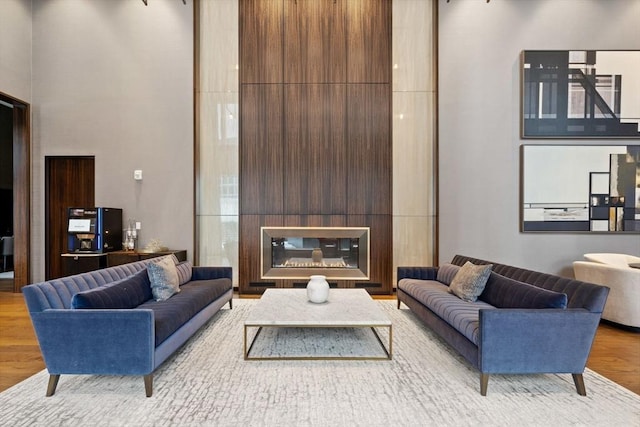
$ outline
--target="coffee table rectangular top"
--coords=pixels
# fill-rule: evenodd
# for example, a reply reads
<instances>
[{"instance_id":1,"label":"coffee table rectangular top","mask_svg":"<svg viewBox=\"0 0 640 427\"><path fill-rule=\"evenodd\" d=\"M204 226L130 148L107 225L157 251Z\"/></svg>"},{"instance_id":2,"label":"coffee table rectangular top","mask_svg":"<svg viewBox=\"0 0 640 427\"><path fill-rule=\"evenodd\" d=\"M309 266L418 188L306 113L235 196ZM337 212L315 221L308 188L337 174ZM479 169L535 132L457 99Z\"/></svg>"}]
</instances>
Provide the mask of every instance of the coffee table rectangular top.
<instances>
[{"instance_id":1,"label":"coffee table rectangular top","mask_svg":"<svg viewBox=\"0 0 640 427\"><path fill-rule=\"evenodd\" d=\"M369 327L390 326L391 322L370 296L364 289L330 289L328 302L318 304L310 302L307 298L306 289L268 289L264 293L245 321L245 326L270 326L311 327L315 326L324 327L352 327L360 326Z\"/></svg>"},{"instance_id":2,"label":"coffee table rectangular top","mask_svg":"<svg viewBox=\"0 0 640 427\"><path fill-rule=\"evenodd\" d=\"M364 289L330 289L328 302L318 304L308 301L306 289L267 289L244 322L244 360L287 359L385 359L392 359L392 323L382 310ZM370 328L378 343L384 352L384 356L345 357L341 356L318 357L309 355L295 356L255 357L251 355L251 351L263 328ZM375 328L385 328L388 332L388 343L386 347ZM253 339L249 340L248 333L248 328L259 328Z\"/></svg>"}]
</instances>

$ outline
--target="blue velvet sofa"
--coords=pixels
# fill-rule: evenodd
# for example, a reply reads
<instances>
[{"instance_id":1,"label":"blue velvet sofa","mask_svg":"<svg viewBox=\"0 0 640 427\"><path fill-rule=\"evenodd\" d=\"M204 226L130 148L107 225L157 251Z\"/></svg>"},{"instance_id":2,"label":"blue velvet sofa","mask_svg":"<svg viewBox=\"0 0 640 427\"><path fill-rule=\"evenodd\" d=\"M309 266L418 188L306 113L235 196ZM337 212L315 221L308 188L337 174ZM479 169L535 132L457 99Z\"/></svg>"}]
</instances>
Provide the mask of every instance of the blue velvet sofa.
<instances>
[{"instance_id":1,"label":"blue velvet sofa","mask_svg":"<svg viewBox=\"0 0 640 427\"><path fill-rule=\"evenodd\" d=\"M61 374L128 375L143 375L147 397L152 395L153 372L182 345L226 303L232 308L232 272L230 267L193 267L188 263L179 264L180 291L165 301L154 301L147 272L147 265L157 259L150 259L25 286L22 290L46 366L50 376L46 396L53 396Z\"/></svg>"},{"instance_id":2,"label":"blue velvet sofa","mask_svg":"<svg viewBox=\"0 0 640 427\"><path fill-rule=\"evenodd\" d=\"M397 286L398 309L403 302L428 326L457 351L472 365L480 371L480 394L486 397L489 374L571 373L579 395L586 395L583 374L609 290L607 287L460 255L456 255L451 263L436 267L398 267ZM467 302L450 293L448 287L459 268L468 261L476 265L494 264L486 285L476 302Z\"/></svg>"}]
</instances>

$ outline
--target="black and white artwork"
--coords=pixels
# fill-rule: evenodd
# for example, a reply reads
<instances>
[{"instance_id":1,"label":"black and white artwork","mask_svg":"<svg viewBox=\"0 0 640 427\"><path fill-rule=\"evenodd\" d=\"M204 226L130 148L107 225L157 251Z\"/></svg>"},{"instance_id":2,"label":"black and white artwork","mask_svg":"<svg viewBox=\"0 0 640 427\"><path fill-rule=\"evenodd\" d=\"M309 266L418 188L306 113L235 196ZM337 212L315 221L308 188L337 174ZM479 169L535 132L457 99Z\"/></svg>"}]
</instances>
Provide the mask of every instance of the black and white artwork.
<instances>
[{"instance_id":1,"label":"black and white artwork","mask_svg":"<svg viewBox=\"0 0 640 427\"><path fill-rule=\"evenodd\" d=\"M521 145L522 197L522 232L640 232L640 145Z\"/></svg>"},{"instance_id":2,"label":"black and white artwork","mask_svg":"<svg viewBox=\"0 0 640 427\"><path fill-rule=\"evenodd\" d=\"M521 109L523 138L640 138L640 50L608 50L604 51L588 50L571 51L565 50L559 51L526 50L522 54L522 104Z\"/></svg>"}]
</instances>

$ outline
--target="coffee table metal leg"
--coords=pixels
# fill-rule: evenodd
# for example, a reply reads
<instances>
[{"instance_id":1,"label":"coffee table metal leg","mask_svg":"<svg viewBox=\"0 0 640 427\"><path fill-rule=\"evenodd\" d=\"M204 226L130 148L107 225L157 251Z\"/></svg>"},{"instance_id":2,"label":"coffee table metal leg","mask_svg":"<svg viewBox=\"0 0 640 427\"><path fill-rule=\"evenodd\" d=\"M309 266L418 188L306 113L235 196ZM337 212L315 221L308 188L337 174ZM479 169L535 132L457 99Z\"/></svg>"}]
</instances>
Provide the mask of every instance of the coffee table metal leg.
<instances>
[{"instance_id":1,"label":"coffee table metal leg","mask_svg":"<svg viewBox=\"0 0 640 427\"><path fill-rule=\"evenodd\" d=\"M392 358L392 326L388 326L389 332L389 342L388 347L384 345L381 338L375 328L376 327L370 327L373 332L379 343L387 356L387 359L391 360Z\"/></svg>"},{"instance_id":2,"label":"coffee table metal leg","mask_svg":"<svg viewBox=\"0 0 640 427\"><path fill-rule=\"evenodd\" d=\"M248 360L249 358L249 354L251 351L255 342L262 330L262 327L258 327L258 329L249 346L248 348L247 345L247 337L248 327L246 324L244 327L244 360Z\"/></svg>"}]
</instances>

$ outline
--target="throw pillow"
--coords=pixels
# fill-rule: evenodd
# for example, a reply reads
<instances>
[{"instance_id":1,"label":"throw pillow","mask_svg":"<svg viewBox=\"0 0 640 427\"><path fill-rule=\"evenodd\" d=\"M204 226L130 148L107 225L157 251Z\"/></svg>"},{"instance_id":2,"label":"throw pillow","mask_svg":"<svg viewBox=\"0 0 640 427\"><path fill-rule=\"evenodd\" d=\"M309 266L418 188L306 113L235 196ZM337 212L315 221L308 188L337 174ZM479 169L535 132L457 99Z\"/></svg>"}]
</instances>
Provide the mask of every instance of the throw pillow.
<instances>
[{"instance_id":1,"label":"throw pillow","mask_svg":"<svg viewBox=\"0 0 640 427\"><path fill-rule=\"evenodd\" d=\"M475 265L468 261L460 268L460 269L453 279L450 285L450 292L462 299L469 302L475 302L484 289L492 269L492 264L484 265Z\"/></svg>"},{"instance_id":2,"label":"throw pillow","mask_svg":"<svg viewBox=\"0 0 640 427\"><path fill-rule=\"evenodd\" d=\"M191 280L192 272L192 265L189 261L185 261L176 265L177 272L179 280L179 285L183 285Z\"/></svg>"},{"instance_id":3,"label":"throw pillow","mask_svg":"<svg viewBox=\"0 0 640 427\"><path fill-rule=\"evenodd\" d=\"M150 281L152 294L156 301L162 301L166 300L176 293L180 291L178 275L175 263L169 255L158 259L155 259L147 265L147 271Z\"/></svg>"},{"instance_id":4,"label":"throw pillow","mask_svg":"<svg viewBox=\"0 0 640 427\"><path fill-rule=\"evenodd\" d=\"M447 263L442 265L438 268L436 280L446 285L450 285L453 279L460 269L461 267L457 265Z\"/></svg>"},{"instance_id":5,"label":"throw pillow","mask_svg":"<svg viewBox=\"0 0 640 427\"><path fill-rule=\"evenodd\" d=\"M141 270L133 275L115 282L92 289L74 294L71 303L71 308L76 309L131 309L136 307L151 299L152 295L150 284L146 270Z\"/></svg>"},{"instance_id":6,"label":"throw pillow","mask_svg":"<svg viewBox=\"0 0 640 427\"><path fill-rule=\"evenodd\" d=\"M552 308L565 309L567 305L567 294L556 292L508 278L494 272L491 272L485 288L479 298L483 301L495 307L504 308L530 308L539 309Z\"/></svg>"}]
</instances>

